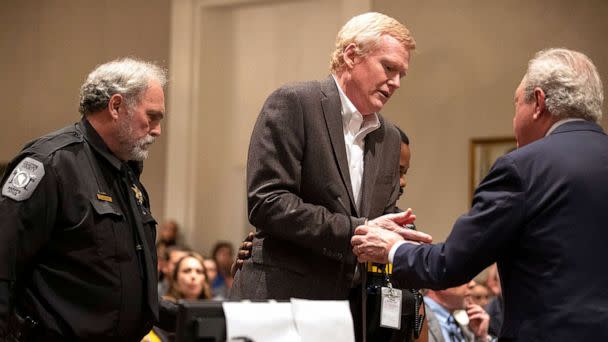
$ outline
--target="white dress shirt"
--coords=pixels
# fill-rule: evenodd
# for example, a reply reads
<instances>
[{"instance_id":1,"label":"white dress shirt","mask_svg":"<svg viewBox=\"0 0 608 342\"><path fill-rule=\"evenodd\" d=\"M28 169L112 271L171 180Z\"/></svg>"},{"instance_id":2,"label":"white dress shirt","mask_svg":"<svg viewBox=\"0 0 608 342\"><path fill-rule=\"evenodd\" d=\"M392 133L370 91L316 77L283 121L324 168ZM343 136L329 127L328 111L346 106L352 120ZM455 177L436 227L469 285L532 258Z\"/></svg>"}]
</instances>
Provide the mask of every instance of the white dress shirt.
<instances>
[{"instance_id":1,"label":"white dress shirt","mask_svg":"<svg viewBox=\"0 0 608 342\"><path fill-rule=\"evenodd\" d=\"M361 188L364 166L365 136L380 127L380 122L376 113L371 114L364 117L345 94L341 88L335 76L332 75L336 83L339 93L342 107L341 110L343 126L343 130L350 177L355 203L358 209L360 208Z\"/></svg>"}]
</instances>

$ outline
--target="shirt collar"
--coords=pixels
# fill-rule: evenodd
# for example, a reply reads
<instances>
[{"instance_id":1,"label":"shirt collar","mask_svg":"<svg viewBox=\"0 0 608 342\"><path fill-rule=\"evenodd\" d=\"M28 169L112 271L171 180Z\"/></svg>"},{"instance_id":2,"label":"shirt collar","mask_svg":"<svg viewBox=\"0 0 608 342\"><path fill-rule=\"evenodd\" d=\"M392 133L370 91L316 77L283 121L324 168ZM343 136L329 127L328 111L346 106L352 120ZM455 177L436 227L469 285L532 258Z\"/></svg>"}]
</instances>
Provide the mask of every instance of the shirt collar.
<instances>
[{"instance_id":1,"label":"shirt collar","mask_svg":"<svg viewBox=\"0 0 608 342\"><path fill-rule=\"evenodd\" d=\"M122 169L123 162L116 157L109 149L101 137L95 129L84 116L78 124L78 125L84 137L92 148L97 153L104 159L113 167L118 170Z\"/></svg>"},{"instance_id":2,"label":"shirt collar","mask_svg":"<svg viewBox=\"0 0 608 342\"><path fill-rule=\"evenodd\" d=\"M451 316L451 313L445 308L427 296L424 296L424 301L427 306L431 309L437 318L441 323L447 323L448 318Z\"/></svg>"},{"instance_id":3,"label":"shirt collar","mask_svg":"<svg viewBox=\"0 0 608 342\"><path fill-rule=\"evenodd\" d=\"M556 122L551 126L545 135L546 136L547 136L560 126L566 123L576 121L585 121L584 119L578 118L569 118L567 119L563 119Z\"/></svg>"},{"instance_id":4,"label":"shirt collar","mask_svg":"<svg viewBox=\"0 0 608 342\"><path fill-rule=\"evenodd\" d=\"M377 113L364 116L360 113L351 101L342 90L335 75L331 74L337 86L342 106L341 110L343 125L344 128L350 130L352 124L356 125L358 126L355 132L357 136L361 135L365 136L381 126Z\"/></svg>"}]
</instances>

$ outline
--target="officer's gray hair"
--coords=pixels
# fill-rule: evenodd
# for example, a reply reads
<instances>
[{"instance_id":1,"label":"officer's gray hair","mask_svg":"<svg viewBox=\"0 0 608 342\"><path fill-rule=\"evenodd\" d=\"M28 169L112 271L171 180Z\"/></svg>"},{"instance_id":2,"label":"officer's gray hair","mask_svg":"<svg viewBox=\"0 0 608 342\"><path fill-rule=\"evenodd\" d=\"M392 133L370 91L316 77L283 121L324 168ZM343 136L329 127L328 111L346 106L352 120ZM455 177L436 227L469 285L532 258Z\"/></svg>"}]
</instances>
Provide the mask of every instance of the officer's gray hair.
<instances>
[{"instance_id":1,"label":"officer's gray hair","mask_svg":"<svg viewBox=\"0 0 608 342\"><path fill-rule=\"evenodd\" d=\"M595 66L589 58L582 53L562 48L554 48L539 51L529 63L527 72L525 76L523 92L525 101L530 102L534 97L534 89L539 86L545 93L547 110L553 115L560 118L576 117L599 123L602 117L602 108L604 96L602 82Z\"/></svg>"},{"instance_id":2,"label":"officer's gray hair","mask_svg":"<svg viewBox=\"0 0 608 342\"><path fill-rule=\"evenodd\" d=\"M157 80L163 88L167 81L167 75L166 70L153 63L130 58L121 58L98 66L90 73L80 89L80 98L79 111L83 116L107 108L111 96L115 94L122 94L125 98L127 105L131 108L138 104L141 96L149 86L149 81Z\"/></svg>"}]
</instances>

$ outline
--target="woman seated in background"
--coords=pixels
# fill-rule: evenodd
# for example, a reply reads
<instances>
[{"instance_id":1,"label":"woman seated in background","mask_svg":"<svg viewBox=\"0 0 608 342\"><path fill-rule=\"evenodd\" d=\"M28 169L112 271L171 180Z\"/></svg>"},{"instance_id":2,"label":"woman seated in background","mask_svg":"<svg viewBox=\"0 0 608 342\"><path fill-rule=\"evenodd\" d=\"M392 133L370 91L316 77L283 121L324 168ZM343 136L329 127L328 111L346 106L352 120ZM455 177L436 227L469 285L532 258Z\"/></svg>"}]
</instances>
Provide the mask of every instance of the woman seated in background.
<instances>
[{"instance_id":1,"label":"woman seated in background","mask_svg":"<svg viewBox=\"0 0 608 342\"><path fill-rule=\"evenodd\" d=\"M210 287L207 281L207 276L203 258L197 253L193 252L189 252L178 260L175 267L170 280L170 285L166 295L162 298L176 302L179 300L192 300L211 299L211 294ZM172 333L165 332L157 327L154 327L151 332L142 339L142 342L158 342L173 341L174 337Z\"/></svg>"},{"instance_id":2,"label":"woman seated in background","mask_svg":"<svg viewBox=\"0 0 608 342\"><path fill-rule=\"evenodd\" d=\"M197 253L193 252L189 252L177 261L167 293L163 298L175 301L182 299L186 300L211 299L211 293L203 258Z\"/></svg>"}]
</instances>

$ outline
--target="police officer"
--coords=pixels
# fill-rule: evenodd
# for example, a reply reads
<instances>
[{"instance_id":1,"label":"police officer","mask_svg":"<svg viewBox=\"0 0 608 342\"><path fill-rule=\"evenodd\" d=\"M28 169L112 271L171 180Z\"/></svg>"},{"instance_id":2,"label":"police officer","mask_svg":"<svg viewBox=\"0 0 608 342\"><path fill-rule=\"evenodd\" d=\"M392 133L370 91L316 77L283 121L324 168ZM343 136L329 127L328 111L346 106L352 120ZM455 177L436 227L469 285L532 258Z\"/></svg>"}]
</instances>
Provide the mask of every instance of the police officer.
<instances>
[{"instance_id":1,"label":"police officer","mask_svg":"<svg viewBox=\"0 0 608 342\"><path fill-rule=\"evenodd\" d=\"M176 309L168 303L162 303L160 311L157 290L155 239L156 222L151 213L148 195L139 178L149 147L161 133L160 123L165 113L163 87L166 82L166 72L154 64L131 59L120 59L99 66L89 74L80 91L81 121L28 143L9 165L1 182L0 211L0 337L39 341L71 340L138 341L149 331L155 322L168 323ZM162 324L163 329L172 329L171 324Z\"/></svg>"},{"instance_id":2,"label":"police officer","mask_svg":"<svg viewBox=\"0 0 608 342\"><path fill-rule=\"evenodd\" d=\"M393 264L382 265L369 262L365 264L367 269L366 280L365 307L366 315L366 342L380 341L385 342L407 342L415 340L424 342L427 338L420 338L424 317L424 307L421 294L415 289L399 289L401 300L401 321L398 329L381 325L382 305L382 288L389 287ZM403 194L407 183L406 176L409 169L411 156L409 137L398 127L396 127L400 134L401 141L400 148L399 172L400 178L400 198ZM397 208L396 212L402 211ZM408 226L414 228L413 224Z\"/></svg>"}]
</instances>

